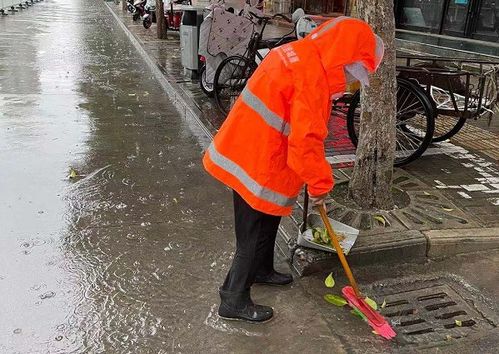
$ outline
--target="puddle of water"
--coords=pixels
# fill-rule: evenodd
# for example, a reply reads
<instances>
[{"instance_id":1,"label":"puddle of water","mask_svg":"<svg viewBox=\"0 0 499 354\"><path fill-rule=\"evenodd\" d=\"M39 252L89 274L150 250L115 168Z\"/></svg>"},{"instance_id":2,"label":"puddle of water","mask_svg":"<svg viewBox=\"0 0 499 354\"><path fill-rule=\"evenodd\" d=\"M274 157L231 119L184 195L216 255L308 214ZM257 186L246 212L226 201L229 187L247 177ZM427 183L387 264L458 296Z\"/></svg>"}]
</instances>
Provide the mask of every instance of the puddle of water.
<instances>
[{"instance_id":1,"label":"puddle of water","mask_svg":"<svg viewBox=\"0 0 499 354\"><path fill-rule=\"evenodd\" d=\"M229 323L230 322L219 317L217 312L218 310L218 305L214 304L211 308L209 313L206 318L204 322L205 325L210 327L218 331L230 334L241 334L250 337L260 337L265 336L261 333L257 332L249 331L245 329ZM231 323L237 323L235 320Z\"/></svg>"}]
</instances>

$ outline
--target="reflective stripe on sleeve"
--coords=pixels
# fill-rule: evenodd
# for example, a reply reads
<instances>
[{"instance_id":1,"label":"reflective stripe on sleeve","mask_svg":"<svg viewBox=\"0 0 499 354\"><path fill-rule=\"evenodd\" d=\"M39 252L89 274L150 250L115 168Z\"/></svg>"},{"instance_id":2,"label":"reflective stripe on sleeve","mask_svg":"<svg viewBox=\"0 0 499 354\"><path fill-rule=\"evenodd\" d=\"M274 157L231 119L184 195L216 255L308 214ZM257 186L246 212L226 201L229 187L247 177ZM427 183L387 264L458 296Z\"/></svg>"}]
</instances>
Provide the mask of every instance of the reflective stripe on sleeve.
<instances>
[{"instance_id":1,"label":"reflective stripe on sleeve","mask_svg":"<svg viewBox=\"0 0 499 354\"><path fill-rule=\"evenodd\" d=\"M250 90L247 85L241 93L242 100L251 108L271 127L283 134L283 135L288 136L290 131L289 123L272 111L254 94Z\"/></svg>"},{"instance_id":2,"label":"reflective stripe on sleeve","mask_svg":"<svg viewBox=\"0 0 499 354\"><path fill-rule=\"evenodd\" d=\"M217 151L213 142L208 149L209 155L213 163L234 176L255 196L266 201L282 207L292 207L298 197L289 197L262 186L248 175L240 166Z\"/></svg>"}]
</instances>

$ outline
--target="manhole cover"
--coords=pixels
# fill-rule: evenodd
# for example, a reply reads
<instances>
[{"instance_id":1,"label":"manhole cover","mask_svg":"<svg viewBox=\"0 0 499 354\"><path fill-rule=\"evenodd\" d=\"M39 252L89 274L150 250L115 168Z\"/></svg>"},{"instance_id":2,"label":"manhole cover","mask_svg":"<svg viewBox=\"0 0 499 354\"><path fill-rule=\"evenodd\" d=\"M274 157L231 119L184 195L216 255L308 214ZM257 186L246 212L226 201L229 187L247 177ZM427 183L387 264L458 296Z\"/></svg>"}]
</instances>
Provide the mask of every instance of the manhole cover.
<instances>
[{"instance_id":1,"label":"manhole cover","mask_svg":"<svg viewBox=\"0 0 499 354\"><path fill-rule=\"evenodd\" d=\"M494 328L494 324L468 304L453 288L445 284L410 291L402 292L385 296L386 305L380 312L391 322L397 333L398 340L409 343L420 344L450 340L464 337Z\"/></svg>"}]
</instances>

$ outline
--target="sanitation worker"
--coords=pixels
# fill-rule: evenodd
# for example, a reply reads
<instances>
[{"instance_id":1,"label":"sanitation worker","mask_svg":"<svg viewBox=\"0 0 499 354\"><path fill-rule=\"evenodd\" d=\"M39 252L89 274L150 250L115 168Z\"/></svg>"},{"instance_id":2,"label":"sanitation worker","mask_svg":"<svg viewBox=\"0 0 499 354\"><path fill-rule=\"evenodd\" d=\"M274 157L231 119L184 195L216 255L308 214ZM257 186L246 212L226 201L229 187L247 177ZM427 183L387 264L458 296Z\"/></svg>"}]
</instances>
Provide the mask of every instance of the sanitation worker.
<instances>
[{"instance_id":1,"label":"sanitation worker","mask_svg":"<svg viewBox=\"0 0 499 354\"><path fill-rule=\"evenodd\" d=\"M361 20L347 17L340 17L324 23L303 39L273 49L253 74L203 158L204 167L214 177L233 190L235 220L236 250L232 265L220 290L221 303L218 312L222 318L262 322L273 318L272 307L254 304L250 295L251 284L286 285L293 281L291 274L283 274L274 270L274 245L281 217L289 215L303 186L307 183L312 204L320 206L333 187L332 170L325 157L324 141L328 133L327 127L331 112L332 100L343 95L346 85L357 81L368 86L368 74L376 70L383 56L383 42L373 32L369 25Z\"/></svg>"}]
</instances>

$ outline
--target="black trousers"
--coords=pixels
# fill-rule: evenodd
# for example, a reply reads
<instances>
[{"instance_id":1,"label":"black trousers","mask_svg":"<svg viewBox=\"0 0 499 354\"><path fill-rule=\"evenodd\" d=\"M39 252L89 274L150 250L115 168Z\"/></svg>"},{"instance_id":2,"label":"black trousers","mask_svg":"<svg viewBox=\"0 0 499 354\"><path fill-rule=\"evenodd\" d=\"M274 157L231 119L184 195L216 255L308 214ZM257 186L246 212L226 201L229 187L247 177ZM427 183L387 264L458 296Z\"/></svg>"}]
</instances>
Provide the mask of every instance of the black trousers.
<instances>
[{"instance_id":1,"label":"black trousers","mask_svg":"<svg viewBox=\"0 0 499 354\"><path fill-rule=\"evenodd\" d=\"M223 290L237 292L244 291L250 288L255 279L256 275L267 275L273 271L275 241L281 217L266 214L256 210L246 203L242 197L234 191L234 203L236 246L236 250L232 265L227 275L224 283L222 287Z\"/></svg>"}]
</instances>

